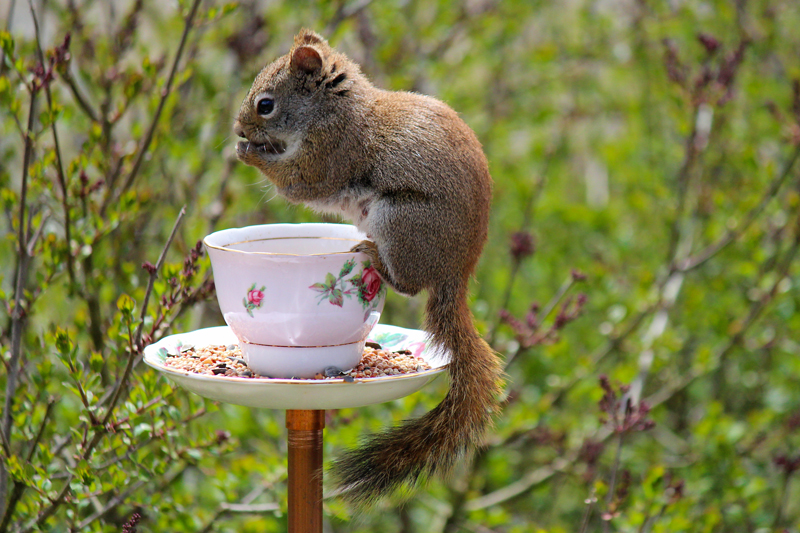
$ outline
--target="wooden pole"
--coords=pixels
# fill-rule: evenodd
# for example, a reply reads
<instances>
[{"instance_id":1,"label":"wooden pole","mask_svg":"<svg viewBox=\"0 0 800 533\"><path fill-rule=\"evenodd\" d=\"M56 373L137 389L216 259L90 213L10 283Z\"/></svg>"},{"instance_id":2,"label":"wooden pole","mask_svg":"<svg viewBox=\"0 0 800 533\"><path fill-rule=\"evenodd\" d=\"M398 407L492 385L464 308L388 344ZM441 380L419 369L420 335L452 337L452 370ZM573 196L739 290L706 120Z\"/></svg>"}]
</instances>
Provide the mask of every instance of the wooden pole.
<instances>
[{"instance_id":1,"label":"wooden pole","mask_svg":"<svg viewBox=\"0 0 800 533\"><path fill-rule=\"evenodd\" d=\"M323 455L322 448L325 410L286 410L286 425L288 432L288 533L322 533L322 474Z\"/></svg>"}]
</instances>

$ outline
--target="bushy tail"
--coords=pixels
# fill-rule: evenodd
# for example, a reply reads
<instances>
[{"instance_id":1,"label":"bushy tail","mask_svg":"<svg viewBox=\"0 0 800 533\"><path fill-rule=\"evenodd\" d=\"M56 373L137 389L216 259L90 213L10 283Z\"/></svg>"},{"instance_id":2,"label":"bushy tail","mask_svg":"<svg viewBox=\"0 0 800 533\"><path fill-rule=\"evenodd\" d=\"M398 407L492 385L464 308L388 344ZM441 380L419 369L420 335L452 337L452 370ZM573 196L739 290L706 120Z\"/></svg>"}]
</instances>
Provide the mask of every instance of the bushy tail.
<instances>
[{"instance_id":1,"label":"bushy tail","mask_svg":"<svg viewBox=\"0 0 800 533\"><path fill-rule=\"evenodd\" d=\"M486 342L481 339L474 327L466 298L466 283L450 286L430 290L426 319L426 329L435 344L449 351L452 357L447 369L450 375L450 390L438 406L420 418L406 421L399 425L369 437L357 448L349 451L333 462L330 468L331 478L341 496L357 505L368 505L406 484L413 485L422 477L447 473L455 462L479 443L496 410L502 372L498 359Z\"/></svg>"}]
</instances>

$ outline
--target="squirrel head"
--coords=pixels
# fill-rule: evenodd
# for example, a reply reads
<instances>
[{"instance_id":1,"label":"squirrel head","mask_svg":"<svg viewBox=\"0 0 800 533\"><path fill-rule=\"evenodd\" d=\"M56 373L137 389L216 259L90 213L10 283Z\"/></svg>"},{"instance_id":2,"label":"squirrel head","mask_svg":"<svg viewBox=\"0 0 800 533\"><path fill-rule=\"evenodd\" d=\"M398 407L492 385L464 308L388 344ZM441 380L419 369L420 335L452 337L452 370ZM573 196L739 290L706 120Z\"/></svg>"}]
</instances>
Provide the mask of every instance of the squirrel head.
<instances>
[{"instance_id":1,"label":"squirrel head","mask_svg":"<svg viewBox=\"0 0 800 533\"><path fill-rule=\"evenodd\" d=\"M342 54L332 49L325 39L311 30L303 29L296 35L290 52L265 67L257 76L242 104L234 126L234 133L245 140L237 144L237 156L244 163L258 168L280 188L288 186L300 173L296 168L300 160L314 158L308 151L323 149L326 132L341 131L336 122L346 120L347 105L344 101L353 97L353 91L362 83L367 83L358 66Z\"/></svg>"}]
</instances>

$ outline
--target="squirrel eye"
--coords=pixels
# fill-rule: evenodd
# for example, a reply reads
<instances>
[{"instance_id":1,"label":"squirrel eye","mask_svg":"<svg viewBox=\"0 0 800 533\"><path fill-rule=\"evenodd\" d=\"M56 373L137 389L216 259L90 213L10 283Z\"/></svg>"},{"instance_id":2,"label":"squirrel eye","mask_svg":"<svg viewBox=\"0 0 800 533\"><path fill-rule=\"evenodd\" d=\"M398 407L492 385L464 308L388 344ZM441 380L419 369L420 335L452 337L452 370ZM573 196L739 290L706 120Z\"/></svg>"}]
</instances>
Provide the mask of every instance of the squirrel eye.
<instances>
[{"instance_id":1,"label":"squirrel eye","mask_svg":"<svg viewBox=\"0 0 800 533\"><path fill-rule=\"evenodd\" d=\"M274 100L269 97L263 97L257 101L256 105L256 109L257 113L261 116L267 116L271 114L274 110L275 106Z\"/></svg>"}]
</instances>

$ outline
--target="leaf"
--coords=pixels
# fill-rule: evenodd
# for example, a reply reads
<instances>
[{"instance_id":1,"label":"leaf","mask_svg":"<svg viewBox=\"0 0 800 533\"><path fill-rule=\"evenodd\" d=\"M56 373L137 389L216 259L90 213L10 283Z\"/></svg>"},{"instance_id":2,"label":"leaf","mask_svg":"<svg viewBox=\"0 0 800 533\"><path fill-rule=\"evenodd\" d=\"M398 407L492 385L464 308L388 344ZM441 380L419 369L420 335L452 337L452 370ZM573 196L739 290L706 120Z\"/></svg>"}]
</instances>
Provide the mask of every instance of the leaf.
<instances>
[{"instance_id":1,"label":"leaf","mask_svg":"<svg viewBox=\"0 0 800 533\"><path fill-rule=\"evenodd\" d=\"M131 297L126 294L122 294L117 301L117 307L124 315L128 315L132 314L135 306L135 302Z\"/></svg>"},{"instance_id":2,"label":"leaf","mask_svg":"<svg viewBox=\"0 0 800 533\"><path fill-rule=\"evenodd\" d=\"M67 332L59 328L56 332L55 337L55 341L56 347L60 354L64 355L68 355L72 350L72 343Z\"/></svg>"},{"instance_id":3,"label":"leaf","mask_svg":"<svg viewBox=\"0 0 800 533\"><path fill-rule=\"evenodd\" d=\"M352 272L355 266L355 260L352 258L345 262L339 274L339 279L343 278Z\"/></svg>"},{"instance_id":4,"label":"leaf","mask_svg":"<svg viewBox=\"0 0 800 533\"><path fill-rule=\"evenodd\" d=\"M15 44L11 34L5 31L0 31L0 47L3 51L5 55L9 56L13 56L14 52Z\"/></svg>"},{"instance_id":5,"label":"leaf","mask_svg":"<svg viewBox=\"0 0 800 533\"><path fill-rule=\"evenodd\" d=\"M326 280L325 280L327 285L332 288L335 287L337 280L333 275L332 273L328 273L326 276Z\"/></svg>"},{"instance_id":6,"label":"leaf","mask_svg":"<svg viewBox=\"0 0 800 533\"><path fill-rule=\"evenodd\" d=\"M104 357L98 352L92 351L89 358L90 367L94 373L101 373L104 362Z\"/></svg>"},{"instance_id":7,"label":"leaf","mask_svg":"<svg viewBox=\"0 0 800 533\"><path fill-rule=\"evenodd\" d=\"M343 305L343 292L339 289L334 289L329 296L329 302L340 307L344 306Z\"/></svg>"},{"instance_id":8,"label":"leaf","mask_svg":"<svg viewBox=\"0 0 800 533\"><path fill-rule=\"evenodd\" d=\"M316 283L310 286L309 287L309 288L319 292L326 292L331 288L329 287L323 283Z\"/></svg>"}]
</instances>

